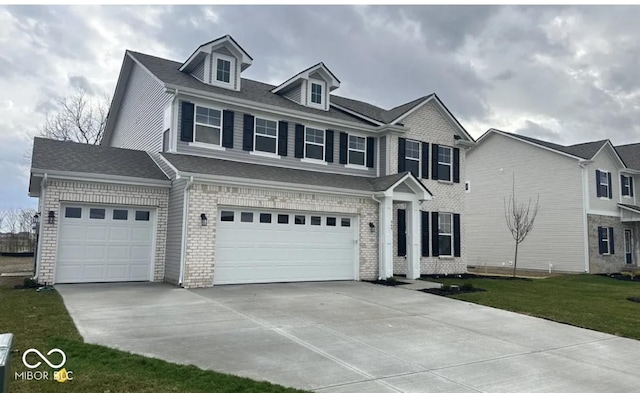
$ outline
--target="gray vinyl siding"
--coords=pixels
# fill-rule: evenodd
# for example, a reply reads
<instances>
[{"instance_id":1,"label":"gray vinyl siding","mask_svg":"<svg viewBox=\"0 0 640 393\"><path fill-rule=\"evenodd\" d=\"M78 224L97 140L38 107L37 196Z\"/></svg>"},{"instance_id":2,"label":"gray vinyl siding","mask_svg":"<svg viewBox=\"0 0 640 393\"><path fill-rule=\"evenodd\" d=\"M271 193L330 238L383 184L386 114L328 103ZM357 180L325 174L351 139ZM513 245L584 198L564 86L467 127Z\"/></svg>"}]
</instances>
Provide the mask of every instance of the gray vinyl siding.
<instances>
[{"instance_id":1,"label":"gray vinyl siding","mask_svg":"<svg viewBox=\"0 0 640 393\"><path fill-rule=\"evenodd\" d=\"M163 88L151 75L136 64L134 64L127 82L117 118L115 122L110 146L154 152L161 151L163 139L163 110L170 100L172 96L164 92Z\"/></svg>"},{"instance_id":2,"label":"gray vinyl siding","mask_svg":"<svg viewBox=\"0 0 640 393\"><path fill-rule=\"evenodd\" d=\"M606 148L593 158L593 163L589 164L588 171L587 185L589 197L589 211L593 214L609 215L614 216L619 216L619 209L617 205L621 200L621 190L619 170L614 160ZM612 198L601 198L597 197L596 170L611 172L612 183L611 185L612 194ZM624 203L629 203L628 200Z\"/></svg>"},{"instance_id":3,"label":"gray vinyl siding","mask_svg":"<svg viewBox=\"0 0 640 393\"><path fill-rule=\"evenodd\" d=\"M387 148L386 144L387 138L386 136L383 136L379 138L379 163L378 163L380 170L380 176L386 176L388 173L388 169L386 168L387 154Z\"/></svg>"},{"instance_id":4,"label":"gray vinyl siding","mask_svg":"<svg viewBox=\"0 0 640 393\"><path fill-rule=\"evenodd\" d=\"M540 209L532 231L519 247L517 268L547 270L551 262L555 271L585 272L584 241L584 222L582 184L582 172L576 160L502 135L494 134L487 136L479 145L467 153L466 177L460 180L470 180L471 191L465 194L466 246L468 254L468 264L480 267L511 267L509 262L514 260L514 241L506 225L504 209L505 200L512 194L512 176L515 176L516 199L520 202L527 203L530 197L534 205L538 194L540 199Z\"/></svg>"},{"instance_id":5,"label":"gray vinyl siding","mask_svg":"<svg viewBox=\"0 0 640 393\"><path fill-rule=\"evenodd\" d=\"M343 164L339 164L339 135L340 131L348 132L348 130L334 127L323 127L317 123L310 123L284 116L277 117L269 114L251 113L254 117L261 117L276 121L283 120L288 122L288 136L287 157L276 158L254 155L242 149L243 145L243 137L244 113L236 107L213 105L211 106L218 109L228 109L234 111L234 149L216 150L198 146L194 146L187 142L180 141L178 136L177 152L200 156L228 159L267 165L282 166L292 168L364 176L376 177L376 168L365 168L361 169L347 168ZM295 158L295 126L298 123L315 128L334 129L334 162L326 165L302 162L300 158ZM178 135L180 134L182 111L182 106L179 102L178 117Z\"/></svg>"},{"instance_id":6,"label":"gray vinyl siding","mask_svg":"<svg viewBox=\"0 0 640 393\"><path fill-rule=\"evenodd\" d=\"M301 93L302 95L302 86L303 85L299 84L294 87L283 94L284 96L297 103L301 103L302 98Z\"/></svg>"},{"instance_id":7,"label":"gray vinyl siding","mask_svg":"<svg viewBox=\"0 0 640 393\"><path fill-rule=\"evenodd\" d=\"M192 70L192 75L201 81L204 82L205 68L205 63L204 59Z\"/></svg>"},{"instance_id":8,"label":"gray vinyl siding","mask_svg":"<svg viewBox=\"0 0 640 393\"><path fill-rule=\"evenodd\" d=\"M167 226L165 274L165 281L178 285L181 261L182 245L183 219L184 197L184 189L188 180L184 179L174 180L171 188L169 192L169 198Z\"/></svg>"},{"instance_id":9,"label":"gray vinyl siding","mask_svg":"<svg viewBox=\"0 0 640 393\"><path fill-rule=\"evenodd\" d=\"M214 50L212 51L228 56L235 57L235 55L226 47L223 46Z\"/></svg>"}]
</instances>

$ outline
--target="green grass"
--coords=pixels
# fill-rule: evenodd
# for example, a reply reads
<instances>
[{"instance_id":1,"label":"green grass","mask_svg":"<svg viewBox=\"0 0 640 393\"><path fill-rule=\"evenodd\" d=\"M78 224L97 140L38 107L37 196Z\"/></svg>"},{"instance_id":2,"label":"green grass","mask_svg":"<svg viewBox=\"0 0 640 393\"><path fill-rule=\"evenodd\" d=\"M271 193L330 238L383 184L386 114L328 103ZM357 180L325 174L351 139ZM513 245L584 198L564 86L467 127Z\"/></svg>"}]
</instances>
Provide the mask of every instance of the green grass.
<instances>
[{"instance_id":1,"label":"green grass","mask_svg":"<svg viewBox=\"0 0 640 393\"><path fill-rule=\"evenodd\" d=\"M15 372L28 371L21 361L22 351L33 347L44 353L53 348L61 348L67 355L66 369L73 371L74 380L62 383L51 380L45 381L32 381L10 380L10 389L11 393L30 392L93 392L106 393L129 392L301 392L272 384L200 369L194 366L184 366L108 348L84 343L66 309L59 294L54 291L38 293L34 290L15 290L0 286L0 333L10 332L14 334L14 348L21 351L12 355L12 379ZM49 367L45 365L37 369L44 371Z\"/></svg>"},{"instance_id":2,"label":"green grass","mask_svg":"<svg viewBox=\"0 0 640 393\"><path fill-rule=\"evenodd\" d=\"M625 282L606 277L590 275L568 275L542 279L522 280L501 280L480 278L462 279L449 278L428 280L460 286L470 281L474 287L485 289L486 292L467 293L451 296L457 299L547 319L629 338L640 339L640 303L629 302L626 297L640 297L640 282Z\"/></svg>"}]
</instances>

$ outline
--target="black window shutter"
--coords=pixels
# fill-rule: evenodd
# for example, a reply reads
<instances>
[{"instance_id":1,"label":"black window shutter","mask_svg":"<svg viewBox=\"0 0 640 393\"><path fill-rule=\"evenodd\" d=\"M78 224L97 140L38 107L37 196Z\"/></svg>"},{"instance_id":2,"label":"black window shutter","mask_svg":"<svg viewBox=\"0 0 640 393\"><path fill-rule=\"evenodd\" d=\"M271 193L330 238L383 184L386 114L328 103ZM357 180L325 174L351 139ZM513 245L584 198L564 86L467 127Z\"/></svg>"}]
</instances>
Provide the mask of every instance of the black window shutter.
<instances>
[{"instance_id":1,"label":"black window shutter","mask_svg":"<svg viewBox=\"0 0 640 393\"><path fill-rule=\"evenodd\" d=\"M438 212L432 212L431 215L432 218L431 223L432 248L432 255L435 256L439 256L439 241L438 234L439 236L438 223Z\"/></svg>"},{"instance_id":2,"label":"black window shutter","mask_svg":"<svg viewBox=\"0 0 640 393\"><path fill-rule=\"evenodd\" d=\"M613 227L609 227L608 229L609 233L609 238L610 254L615 254L614 235L614 229Z\"/></svg>"},{"instance_id":3,"label":"black window shutter","mask_svg":"<svg viewBox=\"0 0 640 393\"><path fill-rule=\"evenodd\" d=\"M604 228L599 226L598 227L598 236L599 248L599 252L600 254L604 254L608 252L607 251L606 246L603 240L603 236Z\"/></svg>"},{"instance_id":4,"label":"black window shutter","mask_svg":"<svg viewBox=\"0 0 640 393\"><path fill-rule=\"evenodd\" d=\"M397 256L406 256L406 211L403 209L398 209L397 212L398 216L397 229L398 234L397 235Z\"/></svg>"},{"instance_id":5,"label":"black window shutter","mask_svg":"<svg viewBox=\"0 0 640 393\"><path fill-rule=\"evenodd\" d=\"M453 217L453 237L454 257L461 257L461 242L460 219L460 214L455 214L454 212Z\"/></svg>"},{"instance_id":6,"label":"black window shutter","mask_svg":"<svg viewBox=\"0 0 640 393\"><path fill-rule=\"evenodd\" d=\"M438 180L438 149L439 145L437 144L432 144L432 179L434 180Z\"/></svg>"},{"instance_id":7,"label":"black window shutter","mask_svg":"<svg viewBox=\"0 0 640 393\"><path fill-rule=\"evenodd\" d=\"M181 135L180 140L186 142L193 142L194 114L194 104L187 102L183 101L181 111Z\"/></svg>"},{"instance_id":8,"label":"black window shutter","mask_svg":"<svg viewBox=\"0 0 640 393\"><path fill-rule=\"evenodd\" d=\"M634 196L634 192L633 177L630 176L629 179L629 194L632 198Z\"/></svg>"},{"instance_id":9,"label":"black window shutter","mask_svg":"<svg viewBox=\"0 0 640 393\"><path fill-rule=\"evenodd\" d=\"M425 257L429 256L429 212L421 211L421 256Z\"/></svg>"},{"instance_id":10,"label":"black window shutter","mask_svg":"<svg viewBox=\"0 0 640 393\"><path fill-rule=\"evenodd\" d=\"M296 124L295 127L295 145L294 154L295 158L303 158L304 156L304 125L300 124Z\"/></svg>"},{"instance_id":11,"label":"black window shutter","mask_svg":"<svg viewBox=\"0 0 640 393\"><path fill-rule=\"evenodd\" d=\"M371 137L367 137L366 140L366 165L369 169L374 167L375 153L375 138Z\"/></svg>"},{"instance_id":12,"label":"black window shutter","mask_svg":"<svg viewBox=\"0 0 640 393\"><path fill-rule=\"evenodd\" d=\"M598 170L596 170L596 185L597 197L601 197L602 195L600 185L600 171Z\"/></svg>"},{"instance_id":13,"label":"black window shutter","mask_svg":"<svg viewBox=\"0 0 640 393\"><path fill-rule=\"evenodd\" d=\"M288 152L287 146L288 142L288 123L285 121L279 121L278 126L278 155L283 156L287 156Z\"/></svg>"},{"instance_id":14,"label":"black window shutter","mask_svg":"<svg viewBox=\"0 0 640 393\"><path fill-rule=\"evenodd\" d=\"M459 166L460 156L459 158L460 153L459 148L453 148L453 182L455 183L459 183L460 181L460 170Z\"/></svg>"},{"instance_id":15,"label":"black window shutter","mask_svg":"<svg viewBox=\"0 0 640 393\"><path fill-rule=\"evenodd\" d=\"M339 163L342 164L347 164L348 141L348 134L344 132L341 132L339 138L339 144L340 142L339 151Z\"/></svg>"},{"instance_id":16,"label":"black window shutter","mask_svg":"<svg viewBox=\"0 0 640 393\"><path fill-rule=\"evenodd\" d=\"M612 179L611 172L609 172L607 173L608 179L608 198L611 199L612 197Z\"/></svg>"},{"instance_id":17,"label":"black window shutter","mask_svg":"<svg viewBox=\"0 0 640 393\"><path fill-rule=\"evenodd\" d=\"M233 148L234 126L234 112L229 110L223 110L223 119L222 142L222 147Z\"/></svg>"},{"instance_id":18,"label":"black window shutter","mask_svg":"<svg viewBox=\"0 0 640 393\"><path fill-rule=\"evenodd\" d=\"M404 138L398 138L398 173L406 172L405 171L405 161L406 157L405 152L406 146L406 139Z\"/></svg>"},{"instance_id":19,"label":"black window shutter","mask_svg":"<svg viewBox=\"0 0 640 393\"><path fill-rule=\"evenodd\" d=\"M622 175L620 175L620 181L621 193L623 196L628 195L627 191L626 191L624 186L625 182L625 180L626 176Z\"/></svg>"},{"instance_id":20,"label":"black window shutter","mask_svg":"<svg viewBox=\"0 0 640 393\"><path fill-rule=\"evenodd\" d=\"M244 114L243 146L243 150L248 151L253 151L254 129L254 116L248 114Z\"/></svg>"},{"instance_id":21,"label":"black window shutter","mask_svg":"<svg viewBox=\"0 0 640 393\"><path fill-rule=\"evenodd\" d=\"M332 130L326 130L325 133L325 161L331 163L334 161L334 131Z\"/></svg>"},{"instance_id":22,"label":"black window shutter","mask_svg":"<svg viewBox=\"0 0 640 393\"><path fill-rule=\"evenodd\" d=\"M429 178L428 166L429 158L429 143L423 142L422 141L422 146L421 167L422 165L421 172L421 177L425 179Z\"/></svg>"}]
</instances>

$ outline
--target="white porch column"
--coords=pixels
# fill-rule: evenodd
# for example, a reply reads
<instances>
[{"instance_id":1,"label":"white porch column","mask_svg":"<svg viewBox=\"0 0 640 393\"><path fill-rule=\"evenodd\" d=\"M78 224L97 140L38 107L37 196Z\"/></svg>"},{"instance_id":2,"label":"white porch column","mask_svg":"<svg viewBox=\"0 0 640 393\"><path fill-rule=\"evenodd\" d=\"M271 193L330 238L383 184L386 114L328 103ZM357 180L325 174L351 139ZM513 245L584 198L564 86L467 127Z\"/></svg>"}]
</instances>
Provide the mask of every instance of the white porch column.
<instances>
[{"instance_id":1,"label":"white porch column","mask_svg":"<svg viewBox=\"0 0 640 393\"><path fill-rule=\"evenodd\" d=\"M380 199L379 210L379 276L383 279L393 276L393 235L392 228L393 206L393 196L386 196Z\"/></svg>"},{"instance_id":2,"label":"white porch column","mask_svg":"<svg viewBox=\"0 0 640 393\"><path fill-rule=\"evenodd\" d=\"M414 201L409 203L408 202L407 217L407 257L408 261L407 276L408 279L418 279L420 276L420 258L421 254L420 247L421 238L420 233L420 223L421 219L420 214L420 207L419 202Z\"/></svg>"}]
</instances>

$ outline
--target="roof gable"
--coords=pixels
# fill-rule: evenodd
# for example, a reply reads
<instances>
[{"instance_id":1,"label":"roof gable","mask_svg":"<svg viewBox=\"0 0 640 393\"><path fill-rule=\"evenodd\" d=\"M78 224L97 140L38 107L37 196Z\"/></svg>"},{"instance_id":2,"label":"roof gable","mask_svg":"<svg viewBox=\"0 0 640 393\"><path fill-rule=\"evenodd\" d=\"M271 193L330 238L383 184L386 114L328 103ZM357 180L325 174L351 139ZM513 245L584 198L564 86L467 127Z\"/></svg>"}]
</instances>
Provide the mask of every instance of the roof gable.
<instances>
[{"instance_id":1,"label":"roof gable","mask_svg":"<svg viewBox=\"0 0 640 393\"><path fill-rule=\"evenodd\" d=\"M273 89L271 93L278 93L285 90L289 87L296 84L299 81L303 80L316 79L320 78L326 82L329 91L332 91L336 89L340 86L340 82L336 76L335 76L322 61L300 72L287 80Z\"/></svg>"},{"instance_id":2,"label":"roof gable","mask_svg":"<svg viewBox=\"0 0 640 393\"><path fill-rule=\"evenodd\" d=\"M180 71L189 72L199 64L206 55L212 52L223 48L228 51L241 62L241 70L243 71L252 64L253 59L229 34L218 38L203 44L199 46L179 68Z\"/></svg>"}]
</instances>

